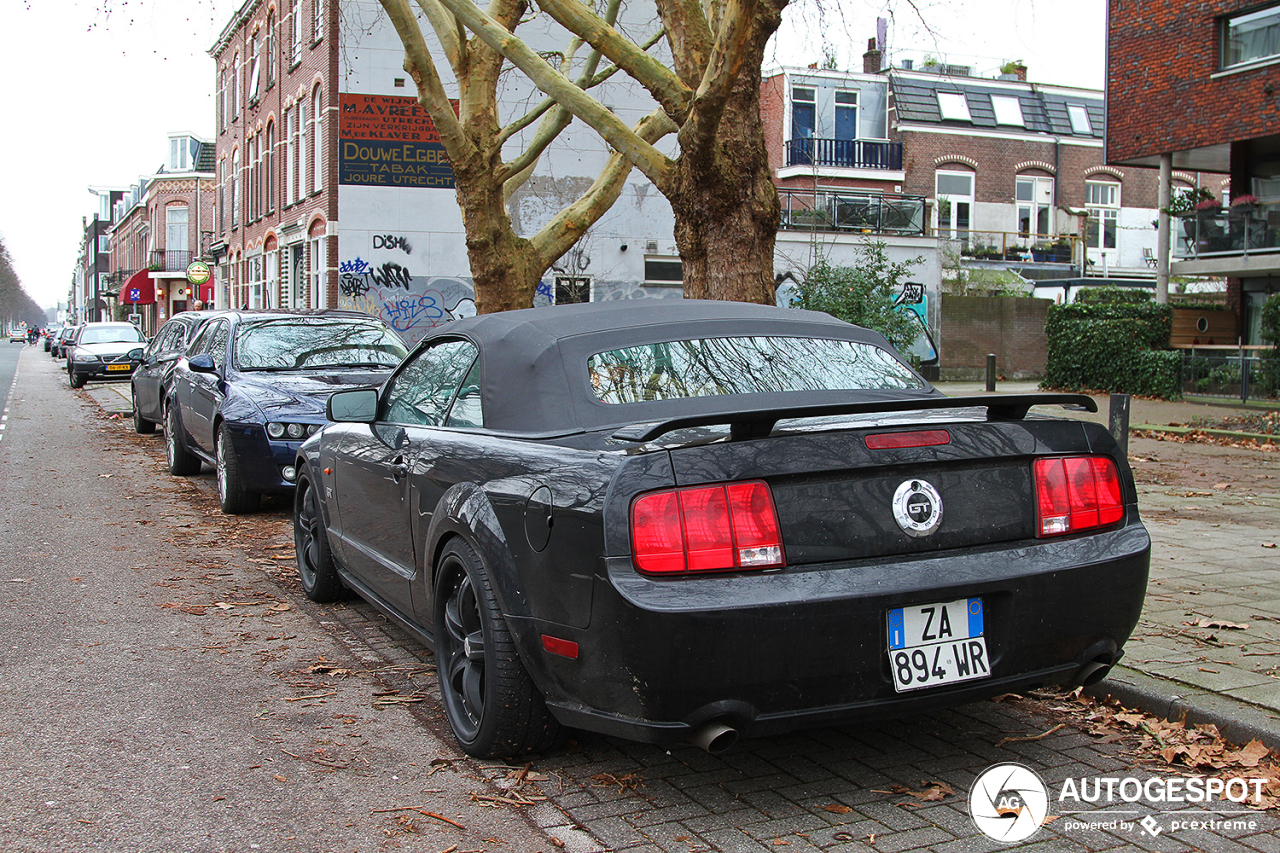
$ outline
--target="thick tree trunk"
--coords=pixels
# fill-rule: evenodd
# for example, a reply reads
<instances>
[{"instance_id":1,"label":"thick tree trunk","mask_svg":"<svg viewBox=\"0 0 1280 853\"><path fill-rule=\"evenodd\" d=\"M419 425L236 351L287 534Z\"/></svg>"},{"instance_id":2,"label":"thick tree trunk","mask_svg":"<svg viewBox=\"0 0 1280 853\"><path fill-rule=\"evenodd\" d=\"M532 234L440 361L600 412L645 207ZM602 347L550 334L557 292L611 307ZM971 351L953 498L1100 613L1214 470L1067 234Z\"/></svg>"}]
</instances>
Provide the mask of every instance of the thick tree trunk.
<instances>
[{"instance_id":1,"label":"thick tree trunk","mask_svg":"<svg viewBox=\"0 0 1280 853\"><path fill-rule=\"evenodd\" d=\"M501 184L483 176L476 180L467 180L455 173L458 202L462 209L469 263L474 285L477 312L483 314L530 307L547 263L533 248L530 241L515 234L503 202L503 193Z\"/></svg>"},{"instance_id":2,"label":"thick tree trunk","mask_svg":"<svg viewBox=\"0 0 1280 853\"><path fill-rule=\"evenodd\" d=\"M780 217L780 204L766 152L759 103L760 75L758 62L744 69L735 83L714 135L702 145L685 136L691 125L681 131L681 154L671 192L664 191L671 202L676 221L675 236L682 261L685 297L774 304L775 294L773 267L774 248Z\"/></svg>"}]
</instances>

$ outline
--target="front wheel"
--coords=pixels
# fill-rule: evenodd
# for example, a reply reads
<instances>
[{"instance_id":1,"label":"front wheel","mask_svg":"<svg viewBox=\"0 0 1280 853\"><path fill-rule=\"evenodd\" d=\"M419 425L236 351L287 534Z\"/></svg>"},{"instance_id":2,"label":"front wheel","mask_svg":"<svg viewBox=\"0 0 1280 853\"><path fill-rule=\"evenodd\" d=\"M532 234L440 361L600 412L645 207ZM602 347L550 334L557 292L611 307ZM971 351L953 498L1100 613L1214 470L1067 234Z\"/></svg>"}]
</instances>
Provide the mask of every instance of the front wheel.
<instances>
[{"instance_id":1,"label":"front wheel","mask_svg":"<svg viewBox=\"0 0 1280 853\"><path fill-rule=\"evenodd\" d=\"M77 375L73 368L68 368L69 383L71 388L76 389L82 388L85 385L86 377Z\"/></svg>"},{"instance_id":2,"label":"front wheel","mask_svg":"<svg viewBox=\"0 0 1280 853\"><path fill-rule=\"evenodd\" d=\"M256 511L260 504L260 495L243 487L239 461L236 456L229 429L224 423L220 428L215 439L215 473L220 506L225 514L241 514Z\"/></svg>"},{"instance_id":3,"label":"front wheel","mask_svg":"<svg viewBox=\"0 0 1280 853\"><path fill-rule=\"evenodd\" d=\"M182 439L182 432L178 412L177 402L171 402L166 407L165 436L166 457L168 469L174 476L187 476L199 473L202 461L187 449Z\"/></svg>"},{"instance_id":4,"label":"front wheel","mask_svg":"<svg viewBox=\"0 0 1280 853\"><path fill-rule=\"evenodd\" d=\"M335 601L345 596L345 589L340 579L330 548L316 491L308 480L300 485L295 502L294 519L294 532L296 560L304 593L313 601L324 603Z\"/></svg>"},{"instance_id":5,"label":"front wheel","mask_svg":"<svg viewBox=\"0 0 1280 853\"><path fill-rule=\"evenodd\" d=\"M513 639L499 608L485 568L472 548L465 542L457 538L446 547L435 572L434 629L438 675L445 712L458 743L467 754L477 757L496 758L552 748L560 738L561 726L551 714L520 660Z\"/></svg>"}]
</instances>

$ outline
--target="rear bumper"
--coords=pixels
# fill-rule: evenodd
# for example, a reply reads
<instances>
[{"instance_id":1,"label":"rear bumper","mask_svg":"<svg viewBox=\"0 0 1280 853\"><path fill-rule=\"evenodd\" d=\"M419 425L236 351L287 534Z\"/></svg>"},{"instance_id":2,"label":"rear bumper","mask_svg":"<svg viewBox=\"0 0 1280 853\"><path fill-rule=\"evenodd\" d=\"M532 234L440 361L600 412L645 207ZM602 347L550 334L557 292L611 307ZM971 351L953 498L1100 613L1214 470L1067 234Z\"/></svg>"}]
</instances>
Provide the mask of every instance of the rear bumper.
<instances>
[{"instance_id":1,"label":"rear bumper","mask_svg":"<svg viewBox=\"0 0 1280 853\"><path fill-rule=\"evenodd\" d=\"M709 721L724 721L746 735L771 734L803 726L913 713L1070 680L1091 662L1114 664L1140 615L1147 582L1150 542L1145 527L1135 522L1121 529L1073 539L1027 542L931 555L792 569L779 573L654 581L636 574L627 559L606 559L596 575L590 629L580 630L523 619L511 620L530 671L559 719L566 724L643 741L658 742L682 738ZM985 636L992 671L989 678L904 693L894 691L888 660L886 614L893 607L951 600L980 595L986 614ZM580 643L576 660L550 655L540 647L543 632Z\"/></svg>"}]
</instances>

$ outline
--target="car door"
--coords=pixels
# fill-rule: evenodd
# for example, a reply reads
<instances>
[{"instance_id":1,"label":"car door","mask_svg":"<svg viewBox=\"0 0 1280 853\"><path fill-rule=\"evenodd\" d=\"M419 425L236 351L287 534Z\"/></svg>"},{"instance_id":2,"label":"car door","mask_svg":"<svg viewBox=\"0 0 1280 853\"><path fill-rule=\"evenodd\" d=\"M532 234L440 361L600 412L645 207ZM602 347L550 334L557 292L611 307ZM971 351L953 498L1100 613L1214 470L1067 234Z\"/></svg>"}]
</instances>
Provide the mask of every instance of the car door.
<instances>
[{"instance_id":1,"label":"car door","mask_svg":"<svg viewBox=\"0 0 1280 853\"><path fill-rule=\"evenodd\" d=\"M145 349L142 363L135 372L133 381L137 405L141 413L149 419L158 419L161 401L160 387L163 375L171 370L174 362L180 353L173 342L181 335L183 323L171 321L161 329Z\"/></svg>"},{"instance_id":2,"label":"car door","mask_svg":"<svg viewBox=\"0 0 1280 853\"><path fill-rule=\"evenodd\" d=\"M211 322L206 334L200 335L201 348L187 353L188 366L194 355L206 354L213 360L214 372L198 372L189 368L185 373L187 387L182 410L183 424L192 443L206 454L212 456L214 444L213 424L225 396L225 378L228 368L227 359L230 324L226 319L218 319Z\"/></svg>"},{"instance_id":3,"label":"car door","mask_svg":"<svg viewBox=\"0 0 1280 853\"><path fill-rule=\"evenodd\" d=\"M445 424L458 391L476 359L476 347L468 341L455 339L433 345L413 355L385 386L379 406L379 418L375 423L350 430L344 437L335 491L342 520L342 535L348 568L374 593L401 614L412 614L410 586L421 567L414 540L414 508L435 506L433 500L414 500L413 483L421 483L425 473L418 462L446 449L447 433L437 429ZM432 451L424 454L424 444Z\"/></svg>"}]
</instances>

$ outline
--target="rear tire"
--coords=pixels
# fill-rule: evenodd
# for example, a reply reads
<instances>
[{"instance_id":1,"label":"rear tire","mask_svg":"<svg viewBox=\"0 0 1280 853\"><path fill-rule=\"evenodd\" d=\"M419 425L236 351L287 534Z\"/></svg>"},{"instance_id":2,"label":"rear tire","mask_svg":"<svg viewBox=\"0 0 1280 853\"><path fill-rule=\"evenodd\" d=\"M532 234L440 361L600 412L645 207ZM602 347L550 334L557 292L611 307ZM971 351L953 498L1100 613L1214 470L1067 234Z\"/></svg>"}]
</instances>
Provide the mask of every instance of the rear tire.
<instances>
[{"instance_id":1,"label":"rear tire","mask_svg":"<svg viewBox=\"0 0 1280 853\"><path fill-rule=\"evenodd\" d=\"M345 597L345 588L341 580L330 549L317 494L309 481L304 481L300 486L295 503L294 516L294 534L296 559L303 590L309 599L322 603L332 602Z\"/></svg>"},{"instance_id":2,"label":"rear tire","mask_svg":"<svg viewBox=\"0 0 1280 853\"><path fill-rule=\"evenodd\" d=\"M187 476L199 473L202 461L187 449L182 438L182 430L179 420L176 402L171 402L166 408L165 441L168 471L175 476Z\"/></svg>"},{"instance_id":3,"label":"rear tire","mask_svg":"<svg viewBox=\"0 0 1280 853\"><path fill-rule=\"evenodd\" d=\"M223 513L233 515L255 512L260 507L260 495L244 488L238 459L235 454L230 431L223 423L216 434L214 451L216 482L220 505Z\"/></svg>"},{"instance_id":4,"label":"rear tire","mask_svg":"<svg viewBox=\"0 0 1280 853\"><path fill-rule=\"evenodd\" d=\"M135 389L131 389L131 393L133 412L132 416L135 432L139 434L151 434L155 432L156 427L156 423L146 419L141 416Z\"/></svg>"},{"instance_id":5,"label":"rear tire","mask_svg":"<svg viewBox=\"0 0 1280 853\"><path fill-rule=\"evenodd\" d=\"M438 675L445 712L458 743L467 754L483 758L496 758L552 748L560 741L562 728L550 712L518 656L514 640L501 613L482 562L471 547L459 538L447 544L435 572L434 633Z\"/></svg>"}]
</instances>

